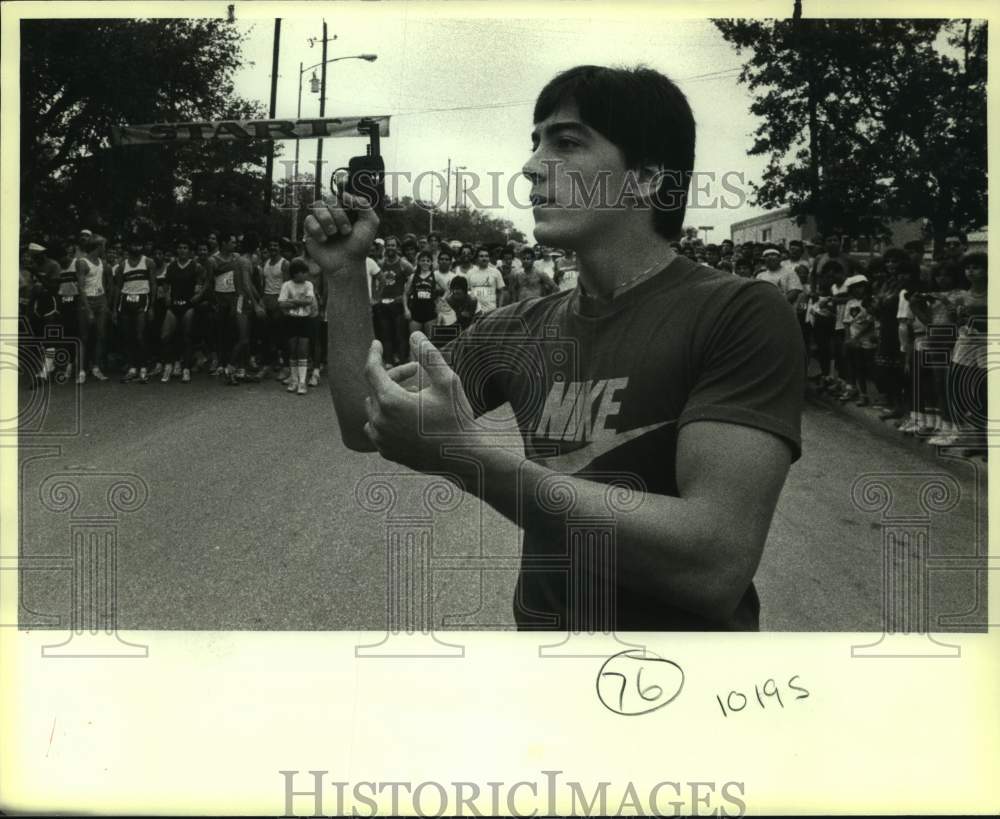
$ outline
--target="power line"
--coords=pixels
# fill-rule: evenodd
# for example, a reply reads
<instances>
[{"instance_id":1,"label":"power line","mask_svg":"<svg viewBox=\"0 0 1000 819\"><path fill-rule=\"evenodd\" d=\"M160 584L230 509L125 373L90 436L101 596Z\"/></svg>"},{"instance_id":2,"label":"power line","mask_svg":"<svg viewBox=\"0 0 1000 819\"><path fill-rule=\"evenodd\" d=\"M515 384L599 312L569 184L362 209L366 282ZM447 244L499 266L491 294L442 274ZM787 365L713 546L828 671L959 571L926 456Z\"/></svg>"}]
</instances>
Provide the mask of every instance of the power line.
<instances>
[{"instance_id":1,"label":"power line","mask_svg":"<svg viewBox=\"0 0 1000 819\"><path fill-rule=\"evenodd\" d=\"M396 117L428 113L500 109L534 105L535 100L525 100L508 102L477 105L431 108L425 109L403 109L391 115ZM688 82L717 79L722 79L737 75L743 68L730 68L676 79L677 82Z\"/></svg>"}]
</instances>

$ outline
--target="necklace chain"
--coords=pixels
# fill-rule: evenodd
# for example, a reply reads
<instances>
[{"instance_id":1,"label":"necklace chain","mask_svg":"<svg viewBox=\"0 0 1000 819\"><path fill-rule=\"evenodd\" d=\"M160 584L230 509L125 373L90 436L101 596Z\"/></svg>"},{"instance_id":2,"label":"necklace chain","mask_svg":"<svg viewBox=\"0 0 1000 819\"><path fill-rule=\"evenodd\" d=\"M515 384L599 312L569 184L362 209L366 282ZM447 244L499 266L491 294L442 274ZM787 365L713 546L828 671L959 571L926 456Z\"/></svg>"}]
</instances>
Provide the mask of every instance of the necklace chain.
<instances>
[{"instance_id":1,"label":"necklace chain","mask_svg":"<svg viewBox=\"0 0 1000 819\"><path fill-rule=\"evenodd\" d=\"M661 259L640 273L617 285L612 291L612 295L616 294L621 290L646 278L663 267L664 260Z\"/></svg>"}]
</instances>

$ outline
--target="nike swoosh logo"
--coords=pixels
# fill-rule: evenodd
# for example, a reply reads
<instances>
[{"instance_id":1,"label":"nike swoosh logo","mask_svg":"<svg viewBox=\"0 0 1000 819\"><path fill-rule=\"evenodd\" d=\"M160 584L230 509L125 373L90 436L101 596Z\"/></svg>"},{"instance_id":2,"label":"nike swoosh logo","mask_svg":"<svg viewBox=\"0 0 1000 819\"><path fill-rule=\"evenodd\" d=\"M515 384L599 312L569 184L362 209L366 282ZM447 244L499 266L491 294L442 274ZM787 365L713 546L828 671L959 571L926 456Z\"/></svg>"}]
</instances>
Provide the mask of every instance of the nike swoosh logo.
<instances>
[{"instance_id":1,"label":"nike swoosh logo","mask_svg":"<svg viewBox=\"0 0 1000 819\"><path fill-rule=\"evenodd\" d=\"M616 433L613 437L600 439L580 448L564 454L535 460L541 465L562 473L577 473L596 459L618 447L664 426L677 423L673 420L659 422L646 426Z\"/></svg>"}]
</instances>

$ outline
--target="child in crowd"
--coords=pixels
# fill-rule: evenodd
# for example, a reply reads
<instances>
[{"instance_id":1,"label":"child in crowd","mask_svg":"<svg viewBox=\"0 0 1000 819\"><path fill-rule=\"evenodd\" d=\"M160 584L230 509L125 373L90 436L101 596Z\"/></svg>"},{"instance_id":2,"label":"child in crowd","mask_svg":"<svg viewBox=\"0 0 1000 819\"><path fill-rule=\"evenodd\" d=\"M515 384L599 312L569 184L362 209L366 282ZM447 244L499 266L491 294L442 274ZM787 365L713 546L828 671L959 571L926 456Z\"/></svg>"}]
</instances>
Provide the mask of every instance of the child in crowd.
<instances>
[{"instance_id":1,"label":"child in crowd","mask_svg":"<svg viewBox=\"0 0 1000 819\"><path fill-rule=\"evenodd\" d=\"M858 397L856 402L857 406L868 406L870 399L868 393L868 378L872 372L876 342L875 321L870 312L871 305L868 295L868 280L866 276L858 274L847 278L844 283L847 299L844 306L843 322L845 329L845 356L849 358L854 390ZM845 391L840 398L841 402L850 400L851 394Z\"/></svg>"},{"instance_id":2,"label":"child in crowd","mask_svg":"<svg viewBox=\"0 0 1000 819\"><path fill-rule=\"evenodd\" d=\"M944 443L966 442L973 453L987 454L986 421L988 417L986 347L988 257L986 252L970 252L963 258L964 272L969 284L968 289L956 295L953 299L957 329L957 339L952 354L947 393L954 399L951 407L954 423L951 439Z\"/></svg>"},{"instance_id":3,"label":"child in crowd","mask_svg":"<svg viewBox=\"0 0 1000 819\"><path fill-rule=\"evenodd\" d=\"M282 284L278 299L279 308L286 314L287 329L286 336L289 346L291 375L287 388L287 392L296 392L300 395L307 395L307 384L309 345L316 332L316 324L319 311L318 302L312 282L307 280L309 269L305 259L295 257L288 266L291 279Z\"/></svg>"},{"instance_id":4,"label":"child in crowd","mask_svg":"<svg viewBox=\"0 0 1000 819\"><path fill-rule=\"evenodd\" d=\"M447 298L448 303L456 315L458 324L461 330L467 329L474 321L479 308L477 298L469 293L468 282L464 276L457 275L449 283L450 292Z\"/></svg>"}]
</instances>

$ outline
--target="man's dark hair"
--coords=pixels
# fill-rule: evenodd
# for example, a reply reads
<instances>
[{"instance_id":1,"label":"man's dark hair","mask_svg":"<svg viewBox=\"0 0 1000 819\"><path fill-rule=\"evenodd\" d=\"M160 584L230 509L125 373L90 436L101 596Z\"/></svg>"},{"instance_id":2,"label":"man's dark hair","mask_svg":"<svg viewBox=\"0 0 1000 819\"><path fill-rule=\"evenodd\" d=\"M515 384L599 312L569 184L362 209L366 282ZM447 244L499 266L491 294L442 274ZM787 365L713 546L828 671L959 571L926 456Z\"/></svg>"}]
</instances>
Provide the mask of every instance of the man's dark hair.
<instances>
[{"instance_id":1,"label":"man's dark hair","mask_svg":"<svg viewBox=\"0 0 1000 819\"><path fill-rule=\"evenodd\" d=\"M433 231L428 233L426 238L429 241L433 239L440 241L441 237L439 233Z\"/></svg>"},{"instance_id":2,"label":"man's dark hair","mask_svg":"<svg viewBox=\"0 0 1000 819\"><path fill-rule=\"evenodd\" d=\"M404 253L408 250L418 250L419 248L417 241L413 239L406 239L402 244L401 249Z\"/></svg>"},{"instance_id":3,"label":"man's dark hair","mask_svg":"<svg viewBox=\"0 0 1000 819\"><path fill-rule=\"evenodd\" d=\"M297 273L301 272L308 273L309 268L307 263L304 259L298 258L291 259L289 266L289 275L293 276Z\"/></svg>"},{"instance_id":4,"label":"man's dark hair","mask_svg":"<svg viewBox=\"0 0 1000 819\"><path fill-rule=\"evenodd\" d=\"M910 260L904 251L895 247L889 247L883 254L882 259L883 263L893 261L900 265L904 265Z\"/></svg>"},{"instance_id":5,"label":"man's dark hair","mask_svg":"<svg viewBox=\"0 0 1000 819\"><path fill-rule=\"evenodd\" d=\"M248 231L243 234L239 245L241 253L252 253L258 249L259 245L259 240L257 234L251 231Z\"/></svg>"},{"instance_id":6,"label":"man's dark hair","mask_svg":"<svg viewBox=\"0 0 1000 819\"><path fill-rule=\"evenodd\" d=\"M965 268L972 266L982 267L988 271L988 253L981 251L969 251L962 258L962 263Z\"/></svg>"},{"instance_id":7,"label":"man's dark hair","mask_svg":"<svg viewBox=\"0 0 1000 819\"><path fill-rule=\"evenodd\" d=\"M455 275L449 283L449 288L452 290L461 290L468 293L468 282L465 276L459 275Z\"/></svg>"},{"instance_id":8,"label":"man's dark hair","mask_svg":"<svg viewBox=\"0 0 1000 819\"><path fill-rule=\"evenodd\" d=\"M634 171L647 164L663 165L664 177L653 200L654 228L659 235L672 239L681 236L695 151L695 123L689 103L677 85L664 75L644 66L629 69L586 65L573 68L559 74L544 87L536 100L533 117L535 124L545 119L566 103L575 104L581 121L613 143L623 152L626 167Z\"/></svg>"}]
</instances>

